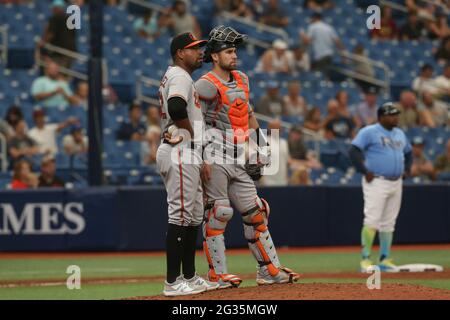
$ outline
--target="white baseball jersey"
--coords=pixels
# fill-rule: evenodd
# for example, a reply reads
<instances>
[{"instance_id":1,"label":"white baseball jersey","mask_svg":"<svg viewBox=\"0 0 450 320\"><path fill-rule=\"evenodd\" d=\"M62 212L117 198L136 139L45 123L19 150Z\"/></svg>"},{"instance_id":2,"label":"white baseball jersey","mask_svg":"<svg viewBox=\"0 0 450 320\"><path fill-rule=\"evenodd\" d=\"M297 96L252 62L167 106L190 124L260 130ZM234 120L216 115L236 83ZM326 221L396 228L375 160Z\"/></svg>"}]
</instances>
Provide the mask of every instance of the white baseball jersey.
<instances>
[{"instance_id":1,"label":"white baseball jersey","mask_svg":"<svg viewBox=\"0 0 450 320\"><path fill-rule=\"evenodd\" d=\"M169 66L161 82L159 89L159 96L161 108L161 124L162 134L166 133L169 127L174 123L169 114L168 109L168 100L173 97L181 97L187 102L187 113L193 129L196 136L194 137L195 141L201 142L200 139L204 129L203 121L203 117L199 100L199 97L196 91L193 80L188 72L179 66Z\"/></svg>"}]
</instances>

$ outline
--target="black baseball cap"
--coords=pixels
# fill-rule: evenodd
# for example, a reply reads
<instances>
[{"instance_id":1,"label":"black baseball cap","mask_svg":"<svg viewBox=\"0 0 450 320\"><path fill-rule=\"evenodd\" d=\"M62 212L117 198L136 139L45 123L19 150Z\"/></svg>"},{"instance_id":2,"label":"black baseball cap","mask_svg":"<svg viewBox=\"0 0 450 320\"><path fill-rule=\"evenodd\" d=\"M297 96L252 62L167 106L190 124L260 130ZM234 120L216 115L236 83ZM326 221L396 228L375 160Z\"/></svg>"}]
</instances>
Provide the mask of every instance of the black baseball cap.
<instances>
[{"instance_id":1,"label":"black baseball cap","mask_svg":"<svg viewBox=\"0 0 450 320\"><path fill-rule=\"evenodd\" d=\"M391 102L387 102L378 108L377 113L378 117L386 115L395 115L400 114L400 110Z\"/></svg>"},{"instance_id":2,"label":"black baseball cap","mask_svg":"<svg viewBox=\"0 0 450 320\"><path fill-rule=\"evenodd\" d=\"M174 57L177 51L177 50L190 48L198 45L198 46L202 47L202 46L206 45L207 41L205 40L200 40L196 39L194 35L192 33L188 32L189 33L183 33L178 35L173 38L171 42L170 49L172 57Z\"/></svg>"}]
</instances>

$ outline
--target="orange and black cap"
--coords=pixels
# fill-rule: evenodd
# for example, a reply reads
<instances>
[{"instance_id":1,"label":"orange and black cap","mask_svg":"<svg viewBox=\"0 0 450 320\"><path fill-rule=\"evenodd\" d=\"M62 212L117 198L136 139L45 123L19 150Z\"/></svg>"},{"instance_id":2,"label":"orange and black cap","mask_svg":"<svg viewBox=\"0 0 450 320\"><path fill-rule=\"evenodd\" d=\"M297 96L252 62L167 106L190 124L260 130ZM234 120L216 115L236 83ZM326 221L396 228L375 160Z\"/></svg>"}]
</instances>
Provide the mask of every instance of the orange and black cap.
<instances>
[{"instance_id":1,"label":"orange and black cap","mask_svg":"<svg viewBox=\"0 0 450 320\"><path fill-rule=\"evenodd\" d=\"M174 57L177 51L177 50L190 48L195 46L199 46L201 47L206 45L207 41L205 40L200 40L196 39L194 35L191 33L182 33L184 34L180 34L173 38L171 42L170 49L172 57Z\"/></svg>"}]
</instances>

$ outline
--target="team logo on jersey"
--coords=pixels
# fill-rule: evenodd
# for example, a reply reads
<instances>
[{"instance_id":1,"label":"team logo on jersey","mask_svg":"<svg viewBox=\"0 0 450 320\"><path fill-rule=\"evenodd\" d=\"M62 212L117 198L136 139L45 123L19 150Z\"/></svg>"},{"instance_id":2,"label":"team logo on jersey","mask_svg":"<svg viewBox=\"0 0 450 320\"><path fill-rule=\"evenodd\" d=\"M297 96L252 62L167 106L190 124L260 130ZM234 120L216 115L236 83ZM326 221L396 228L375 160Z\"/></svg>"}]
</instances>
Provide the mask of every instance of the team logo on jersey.
<instances>
[{"instance_id":1,"label":"team logo on jersey","mask_svg":"<svg viewBox=\"0 0 450 320\"><path fill-rule=\"evenodd\" d=\"M382 136L381 139L381 143L383 146L387 146L393 149L399 149L397 150L403 149L403 142L400 140L392 140L391 138L384 136Z\"/></svg>"}]
</instances>

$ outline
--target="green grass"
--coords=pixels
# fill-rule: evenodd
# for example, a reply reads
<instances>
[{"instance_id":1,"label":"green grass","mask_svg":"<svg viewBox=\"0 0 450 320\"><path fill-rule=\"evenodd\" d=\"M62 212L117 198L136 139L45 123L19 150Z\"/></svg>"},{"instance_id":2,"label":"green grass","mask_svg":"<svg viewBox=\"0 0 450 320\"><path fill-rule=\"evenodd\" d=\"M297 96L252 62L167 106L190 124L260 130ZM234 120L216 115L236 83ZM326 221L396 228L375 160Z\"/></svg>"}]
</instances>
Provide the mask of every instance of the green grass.
<instances>
[{"instance_id":1,"label":"green grass","mask_svg":"<svg viewBox=\"0 0 450 320\"><path fill-rule=\"evenodd\" d=\"M30 287L0 288L0 299L116 299L125 297L160 294L162 289L162 282L145 282L121 284L83 284L83 278L99 278L157 276L165 276L165 256L155 257L129 256L125 257L99 257L44 259L0 259L0 281L51 279L60 279L65 281L67 277L66 270L69 265L78 265L81 269L81 290L69 290L64 286ZM279 254L282 264L304 273L357 272L359 263L359 254L349 253L335 252L337 253L285 253ZM449 250L407 250L394 252L393 256L397 264L418 263L429 263L442 265L450 268L450 257ZM229 272L237 274L251 274L256 272L256 264L250 253L246 254L228 255ZM401 280L387 279L381 281L408 283L450 290L450 279L412 280ZM317 279L302 279L300 283L326 282L333 283L363 283L366 279L332 279L321 278ZM207 265L203 256L197 256L197 269L200 274L205 274L207 270ZM247 286L256 285L254 280L245 280L242 285Z\"/></svg>"}]
</instances>

